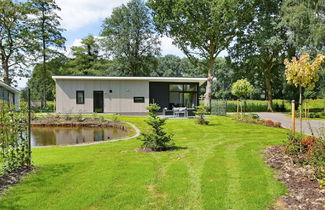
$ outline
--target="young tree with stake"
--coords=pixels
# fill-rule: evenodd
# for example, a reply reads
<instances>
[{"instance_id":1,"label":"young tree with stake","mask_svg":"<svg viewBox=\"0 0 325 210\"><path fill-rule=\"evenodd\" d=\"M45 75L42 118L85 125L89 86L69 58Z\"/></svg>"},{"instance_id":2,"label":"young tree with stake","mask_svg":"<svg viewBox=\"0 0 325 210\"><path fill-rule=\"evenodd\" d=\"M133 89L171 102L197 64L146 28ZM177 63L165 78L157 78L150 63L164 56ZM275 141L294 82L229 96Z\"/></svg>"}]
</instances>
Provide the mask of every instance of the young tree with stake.
<instances>
[{"instance_id":1,"label":"young tree with stake","mask_svg":"<svg viewBox=\"0 0 325 210\"><path fill-rule=\"evenodd\" d=\"M320 54L318 54L313 62L310 62L310 57L308 54L304 54L298 59L294 56L291 63L288 59L285 59L284 63L286 67L285 73L288 83L292 83L297 87L299 87L299 106L300 128L300 132L302 135L302 88L304 88L308 87L312 89L315 87L315 83L319 80L319 76L317 72L320 68L325 58L325 56Z\"/></svg>"}]
</instances>

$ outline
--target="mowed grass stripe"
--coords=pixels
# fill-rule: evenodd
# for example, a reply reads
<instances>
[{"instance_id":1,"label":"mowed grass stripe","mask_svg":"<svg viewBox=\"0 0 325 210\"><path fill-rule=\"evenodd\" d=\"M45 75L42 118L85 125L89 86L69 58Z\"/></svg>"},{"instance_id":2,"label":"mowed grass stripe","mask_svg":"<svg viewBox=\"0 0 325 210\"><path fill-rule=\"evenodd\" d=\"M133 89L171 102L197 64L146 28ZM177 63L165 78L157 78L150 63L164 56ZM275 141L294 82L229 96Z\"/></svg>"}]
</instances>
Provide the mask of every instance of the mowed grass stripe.
<instances>
[{"instance_id":1,"label":"mowed grass stripe","mask_svg":"<svg viewBox=\"0 0 325 210\"><path fill-rule=\"evenodd\" d=\"M5 196L0 197L0 209L180 209L240 209L248 207L252 209L265 209L270 206L276 197L284 193L283 187L273 176L272 170L265 166L260 151L269 145L276 144L281 144L286 135L286 131L262 126L239 123L225 117L211 117L209 126L196 125L195 120L167 120L167 129L175 133L175 144L183 148L174 151L151 153L134 152L140 146L142 142L134 140L81 147L61 147L33 149L34 162L38 169L35 173L29 176L20 184L7 191ZM146 128L143 117L120 117L121 120L135 123L142 131ZM112 116L104 116L108 118Z\"/></svg>"}]
</instances>

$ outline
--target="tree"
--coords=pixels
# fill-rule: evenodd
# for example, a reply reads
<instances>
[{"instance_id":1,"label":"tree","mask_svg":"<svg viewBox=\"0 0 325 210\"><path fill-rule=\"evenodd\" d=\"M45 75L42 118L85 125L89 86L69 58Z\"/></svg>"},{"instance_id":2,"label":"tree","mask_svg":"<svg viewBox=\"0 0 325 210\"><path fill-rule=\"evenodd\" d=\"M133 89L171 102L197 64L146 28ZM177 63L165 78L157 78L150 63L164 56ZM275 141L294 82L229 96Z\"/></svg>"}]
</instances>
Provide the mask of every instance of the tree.
<instances>
[{"instance_id":1,"label":"tree","mask_svg":"<svg viewBox=\"0 0 325 210\"><path fill-rule=\"evenodd\" d=\"M272 83L276 82L281 83L284 79L279 75L283 75L283 61L286 55L286 30L282 27L278 27L281 20L280 12L281 8L281 1L275 0L263 1L265 0L257 0L255 3L253 15L254 21L248 24L241 29L242 33L237 36L235 45L229 50L229 56L234 64L233 67L238 74L245 75L250 78L250 81L260 81L261 84L264 84L266 97L268 101L267 111L273 111L272 105L273 91Z\"/></svg>"},{"instance_id":2,"label":"tree","mask_svg":"<svg viewBox=\"0 0 325 210\"><path fill-rule=\"evenodd\" d=\"M151 72L151 76L170 77L182 77L184 74L185 67L184 69L185 64L182 60L182 59L177 56L173 55L165 55L167 56L157 58L158 64L157 62L157 67L155 71Z\"/></svg>"},{"instance_id":3,"label":"tree","mask_svg":"<svg viewBox=\"0 0 325 210\"><path fill-rule=\"evenodd\" d=\"M146 133L141 133L139 140L143 141L143 143L142 147L151 149L155 151L159 151L166 150L168 147L173 146L172 135L165 132L163 126L165 125L166 119L167 118L160 118L157 114L160 109L160 107L156 104L150 104L147 108L149 112L149 116L147 121L146 122L151 128L150 132Z\"/></svg>"},{"instance_id":4,"label":"tree","mask_svg":"<svg viewBox=\"0 0 325 210\"><path fill-rule=\"evenodd\" d=\"M57 49L63 49L66 39L62 36L63 29L59 27L61 18L56 14L56 11L60 11L60 7L56 4L55 0L31 0L31 6L34 15L32 21L33 33L35 41L36 53L37 60L40 56L42 59L42 76L43 80L39 81L43 84L42 85L39 90L41 91L43 96L41 102L42 107L46 106L47 85L48 83L46 79L47 77L47 60L53 58L59 54Z\"/></svg>"},{"instance_id":5,"label":"tree","mask_svg":"<svg viewBox=\"0 0 325 210\"><path fill-rule=\"evenodd\" d=\"M233 95L234 95L239 98L246 98L254 91L254 87L249 83L247 79L242 79L240 80L239 80L234 83L233 83L231 91Z\"/></svg>"},{"instance_id":6,"label":"tree","mask_svg":"<svg viewBox=\"0 0 325 210\"><path fill-rule=\"evenodd\" d=\"M6 84L10 85L12 82L14 77L18 75L23 76L26 71L25 67L26 65L26 53L30 48L31 41L30 30L27 24L27 17L30 12L27 7L25 3L15 3L11 0L2 0L0 3L0 49L1 69L3 76L3 80Z\"/></svg>"},{"instance_id":7,"label":"tree","mask_svg":"<svg viewBox=\"0 0 325 210\"><path fill-rule=\"evenodd\" d=\"M230 98L231 96L231 86L234 81L234 72L230 65L226 62L226 59L222 58L217 58L215 66L214 65L213 75L215 75L215 81L213 84L212 88L212 92L215 98L224 99Z\"/></svg>"},{"instance_id":8,"label":"tree","mask_svg":"<svg viewBox=\"0 0 325 210\"><path fill-rule=\"evenodd\" d=\"M108 72L109 67L115 62L105 59L100 56L100 47L98 39L91 35L81 40L81 46L75 46L71 47L71 50L73 58L69 59L65 67L67 70L67 74L72 75L76 75L83 76L81 75L94 76L101 76L114 75L114 72Z\"/></svg>"},{"instance_id":9,"label":"tree","mask_svg":"<svg viewBox=\"0 0 325 210\"><path fill-rule=\"evenodd\" d=\"M286 67L286 68L285 72L288 83L292 83L297 87L299 87L299 99L300 121L300 132L302 135L302 88L304 88L308 87L312 89L315 87L315 83L319 80L319 76L317 73L321 65L325 58L325 56L320 54L317 55L315 59L311 64L310 61L310 57L308 54L304 54L298 59L294 56L291 63L288 59L285 59L284 63Z\"/></svg>"},{"instance_id":10,"label":"tree","mask_svg":"<svg viewBox=\"0 0 325 210\"><path fill-rule=\"evenodd\" d=\"M247 24L251 19L252 1L248 0L239 1L237 0L189 0L185 1L175 0L149 0L148 5L153 11L153 15L156 26L159 32L173 38L174 42L194 64L198 58L202 58L206 62L207 76L208 76L205 97L205 105L209 105L212 92L212 82L213 78L212 73L215 61L220 52L226 49L237 35L241 26Z\"/></svg>"},{"instance_id":11,"label":"tree","mask_svg":"<svg viewBox=\"0 0 325 210\"><path fill-rule=\"evenodd\" d=\"M46 62L47 70L46 76L44 79L43 70L43 64L37 64L34 68L31 77L28 82L28 88L30 88L31 94L31 98L35 100L42 100L44 96L42 91L38 91L43 88L42 86L44 82L47 83L46 94L46 100L52 101L55 97L54 96L55 83L53 79L52 80L52 76L57 75L65 75L68 73L66 70L65 66L68 59L68 58L64 56L60 56Z\"/></svg>"},{"instance_id":12,"label":"tree","mask_svg":"<svg viewBox=\"0 0 325 210\"><path fill-rule=\"evenodd\" d=\"M247 79L243 79L236 81L232 86L231 91L233 95L239 98L243 98L244 100L254 91L254 87L249 83Z\"/></svg>"},{"instance_id":13,"label":"tree","mask_svg":"<svg viewBox=\"0 0 325 210\"><path fill-rule=\"evenodd\" d=\"M297 53L300 54L304 52L308 52L314 55L325 50L325 21L324 17L325 13L325 7L324 0L283 0L283 3L281 11L282 13L282 18L281 25L287 28L289 38L289 42L291 46L293 52L291 56L295 56Z\"/></svg>"},{"instance_id":14,"label":"tree","mask_svg":"<svg viewBox=\"0 0 325 210\"><path fill-rule=\"evenodd\" d=\"M150 69L152 69L155 64L156 60L154 57L160 55L160 45L159 36L155 33L150 14L148 9L142 0L131 0L127 5L123 5L117 8L115 8L111 16L105 19L102 30L101 35L103 38L103 45L107 51L107 55L114 58L119 64L120 75L127 76L144 76L150 74Z\"/></svg>"}]
</instances>

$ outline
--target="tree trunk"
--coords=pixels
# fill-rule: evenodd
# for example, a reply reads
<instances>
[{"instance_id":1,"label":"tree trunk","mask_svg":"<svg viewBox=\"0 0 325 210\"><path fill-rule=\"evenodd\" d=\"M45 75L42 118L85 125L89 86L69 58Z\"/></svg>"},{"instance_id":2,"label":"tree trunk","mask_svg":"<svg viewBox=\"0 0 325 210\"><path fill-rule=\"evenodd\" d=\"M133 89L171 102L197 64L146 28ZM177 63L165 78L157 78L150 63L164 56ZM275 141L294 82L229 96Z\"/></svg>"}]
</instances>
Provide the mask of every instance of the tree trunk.
<instances>
[{"instance_id":1,"label":"tree trunk","mask_svg":"<svg viewBox=\"0 0 325 210\"><path fill-rule=\"evenodd\" d=\"M207 81L206 92L204 96L205 96L204 105L210 107L211 109L211 104L212 88L212 82L213 78L212 73L215 60L216 59L212 58L208 61L208 76Z\"/></svg>"},{"instance_id":2,"label":"tree trunk","mask_svg":"<svg viewBox=\"0 0 325 210\"><path fill-rule=\"evenodd\" d=\"M46 66L46 43L45 26L45 8L43 8L42 13L42 27L42 49L43 67L43 86L42 97L41 102L41 106L42 108L46 107L46 97L47 89L46 91L47 86L46 82L46 75L47 71Z\"/></svg>"},{"instance_id":3,"label":"tree trunk","mask_svg":"<svg viewBox=\"0 0 325 210\"><path fill-rule=\"evenodd\" d=\"M266 70L264 73L264 79L266 90L266 95L268 102L267 111L273 112L273 103L272 99L273 101L272 94L272 87L270 79L270 70Z\"/></svg>"},{"instance_id":4,"label":"tree trunk","mask_svg":"<svg viewBox=\"0 0 325 210\"><path fill-rule=\"evenodd\" d=\"M2 62L3 76L3 82L8 85L10 85L12 80L10 79L9 72L9 67L7 59L4 57L2 57L1 62Z\"/></svg>"},{"instance_id":5,"label":"tree trunk","mask_svg":"<svg viewBox=\"0 0 325 210\"><path fill-rule=\"evenodd\" d=\"M300 125L300 135L302 135L302 88L300 84L299 87L299 111Z\"/></svg>"}]
</instances>

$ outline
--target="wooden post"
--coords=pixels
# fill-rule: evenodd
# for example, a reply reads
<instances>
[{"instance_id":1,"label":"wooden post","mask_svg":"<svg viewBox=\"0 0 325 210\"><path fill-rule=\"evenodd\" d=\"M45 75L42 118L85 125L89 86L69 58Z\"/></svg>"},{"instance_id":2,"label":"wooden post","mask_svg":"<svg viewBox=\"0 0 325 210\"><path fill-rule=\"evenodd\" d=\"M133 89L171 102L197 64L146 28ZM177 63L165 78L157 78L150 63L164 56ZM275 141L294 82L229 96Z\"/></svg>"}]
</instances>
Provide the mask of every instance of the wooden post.
<instances>
[{"instance_id":1,"label":"wooden post","mask_svg":"<svg viewBox=\"0 0 325 210\"><path fill-rule=\"evenodd\" d=\"M28 153L29 157L28 161L28 165L31 166L31 92L29 87L28 89Z\"/></svg>"},{"instance_id":2,"label":"wooden post","mask_svg":"<svg viewBox=\"0 0 325 210\"><path fill-rule=\"evenodd\" d=\"M291 112L292 116L292 124L291 128L292 130L292 134L295 135L295 121L296 117L295 108L295 100L292 100L292 108Z\"/></svg>"}]
</instances>

